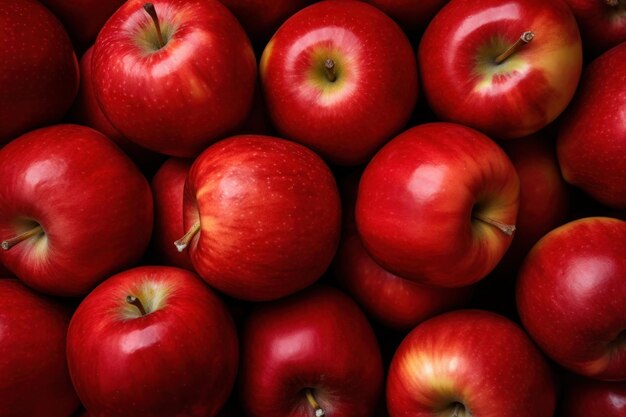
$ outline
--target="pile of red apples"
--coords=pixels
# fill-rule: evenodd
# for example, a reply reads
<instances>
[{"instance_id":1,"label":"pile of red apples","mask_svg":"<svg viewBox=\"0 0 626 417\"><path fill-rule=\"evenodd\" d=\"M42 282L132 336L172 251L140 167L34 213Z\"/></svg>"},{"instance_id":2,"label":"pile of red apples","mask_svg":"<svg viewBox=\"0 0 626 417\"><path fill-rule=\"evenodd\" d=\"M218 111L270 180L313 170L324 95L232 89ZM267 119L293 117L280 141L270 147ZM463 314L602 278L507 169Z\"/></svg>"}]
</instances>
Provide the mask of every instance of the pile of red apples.
<instances>
[{"instance_id":1,"label":"pile of red apples","mask_svg":"<svg viewBox=\"0 0 626 417\"><path fill-rule=\"evenodd\" d=\"M127 0L0 0L0 401L0 417L626 417L626 0Z\"/></svg>"}]
</instances>

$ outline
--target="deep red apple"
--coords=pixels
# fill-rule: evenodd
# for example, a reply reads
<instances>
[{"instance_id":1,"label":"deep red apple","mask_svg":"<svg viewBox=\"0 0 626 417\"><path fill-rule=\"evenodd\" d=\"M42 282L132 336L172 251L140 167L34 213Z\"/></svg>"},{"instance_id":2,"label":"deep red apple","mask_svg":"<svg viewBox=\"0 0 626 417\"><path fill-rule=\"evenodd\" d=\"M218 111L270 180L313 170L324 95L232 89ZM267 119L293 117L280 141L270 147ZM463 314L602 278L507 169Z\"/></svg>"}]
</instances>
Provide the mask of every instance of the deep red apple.
<instances>
[{"instance_id":1,"label":"deep red apple","mask_svg":"<svg viewBox=\"0 0 626 417\"><path fill-rule=\"evenodd\" d=\"M370 417L374 415L376 405L382 391L383 373L380 351L374 334L367 320L359 308L349 297L330 287L318 287L297 294L289 298L261 306L251 314L244 327L242 339L242 357L240 377L240 394L245 410L250 417L264 417L274 415L289 417L331 416L336 417Z\"/></svg>"},{"instance_id":2,"label":"deep red apple","mask_svg":"<svg viewBox=\"0 0 626 417\"><path fill-rule=\"evenodd\" d=\"M423 29L435 15L449 0L422 0L418 1L412 0L363 0L375 6L387 14L404 27L408 31L413 31Z\"/></svg>"},{"instance_id":3,"label":"deep red apple","mask_svg":"<svg viewBox=\"0 0 626 417\"><path fill-rule=\"evenodd\" d=\"M448 287L466 286L483 278L496 266L511 242L518 208L519 181L512 163L497 144L477 131L460 125L445 123L431 123L412 128L395 138L380 150L366 168L360 182L356 208L357 227L366 249L378 263L390 272L419 283Z\"/></svg>"},{"instance_id":4,"label":"deep red apple","mask_svg":"<svg viewBox=\"0 0 626 417\"><path fill-rule=\"evenodd\" d=\"M72 312L69 308L58 302L36 293L14 279L1 279L0 284L0 381L0 415L4 417L71 417L80 405L71 382L67 368L65 351L67 330Z\"/></svg>"},{"instance_id":5,"label":"deep red apple","mask_svg":"<svg viewBox=\"0 0 626 417\"><path fill-rule=\"evenodd\" d=\"M602 53L611 48L621 43L626 41L626 1L622 0L565 0L573 11L579 26L583 43L587 52L596 55Z\"/></svg>"},{"instance_id":6,"label":"deep red apple","mask_svg":"<svg viewBox=\"0 0 626 417\"><path fill-rule=\"evenodd\" d=\"M591 416L614 417L623 417L626 413L626 382L611 382L599 381L586 378L568 378L564 391L561 397L558 417L587 417Z\"/></svg>"},{"instance_id":7,"label":"deep red apple","mask_svg":"<svg viewBox=\"0 0 626 417\"><path fill-rule=\"evenodd\" d=\"M107 118L126 137L144 147L173 156L188 157L197 155L211 143L232 131L245 119L251 105L256 75L256 60L248 38L240 25L228 9L216 0L203 1L179 0L156 0L144 9L144 0L129 0L109 19L99 34L94 48L92 68L96 96Z\"/></svg>"},{"instance_id":8,"label":"deep red apple","mask_svg":"<svg viewBox=\"0 0 626 417\"><path fill-rule=\"evenodd\" d=\"M577 220L559 227L542 238L533 248L524 262L519 274L516 293L518 309L523 325L544 352L561 365L574 372L593 378L608 380L626 380L626 287L624 280L626 273L626 222L617 219L597 217Z\"/></svg>"},{"instance_id":9,"label":"deep red apple","mask_svg":"<svg viewBox=\"0 0 626 417\"><path fill-rule=\"evenodd\" d=\"M567 107L576 89L582 68L582 50L579 32L574 16L567 5L561 1L529 0L452 0L432 19L419 45L419 61L424 93L429 104L440 119L459 123L478 129L495 138L515 138L528 135L539 130L555 119Z\"/></svg>"},{"instance_id":10,"label":"deep red apple","mask_svg":"<svg viewBox=\"0 0 626 417\"><path fill-rule=\"evenodd\" d=\"M335 253L340 233L340 201L336 184L331 171L317 155L303 146L281 139L264 136L245 135L227 139L211 146L196 159L190 170L185 188L184 213L184 225L188 233L176 243L182 251L189 244L190 257L195 270L212 286L233 297L254 301L262 301L282 297L304 288L318 279L328 267Z\"/></svg>"},{"instance_id":11,"label":"deep red apple","mask_svg":"<svg viewBox=\"0 0 626 417\"><path fill-rule=\"evenodd\" d=\"M626 133L626 127L624 111L626 105L626 43L622 43L599 57L586 67L577 96L567 111L561 126L557 143L558 158L563 175L568 182L582 189L601 203L617 209L626 209Z\"/></svg>"},{"instance_id":12,"label":"deep red apple","mask_svg":"<svg viewBox=\"0 0 626 417\"><path fill-rule=\"evenodd\" d=\"M459 417L508 416L552 417L555 406L555 387L549 366L539 351L525 333L515 324L507 319L492 312L477 310L460 310L435 317L419 325L402 341L391 362L387 382L387 406L391 417Z\"/></svg>"},{"instance_id":13,"label":"deep red apple","mask_svg":"<svg viewBox=\"0 0 626 417\"><path fill-rule=\"evenodd\" d=\"M154 199L155 217L154 230L152 238L152 245L153 253L160 263L192 270L194 270L187 252L179 252L173 243L185 233L183 225L183 200L185 183L192 161L178 158L169 158L160 168L152 179L151 186Z\"/></svg>"},{"instance_id":14,"label":"deep red apple","mask_svg":"<svg viewBox=\"0 0 626 417\"><path fill-rule=\"evenodd\" d=\"M77 61L69 38L63 27L50 11L34 0L2 1L0 9L0 25L3 33L0 45L0 110L0 144L8 141L31 129L56 122L63 117L71 105L78 90L79 77Z\"/></svg>"},{"instance_id":15,"label":"deep red apple","mask_svg":"<svg viewBox=\"0 0 626 417\"><path fill-rule=\"evenodd\" d=\"M225 402L233 386L237 370L238 346L236 331L233 321L221 300L195 274L182 269L167 267L139 267L118 274L105 281L83 300L72 319L68 332L67 355L71 377L81 401L94 417L135 417L140 416L163 417L181 416L192 417L214 417Z\"/></svg>"},{"instance_id":16,"label":"deep red apple","mask_svg":"<svg viewBox=\"0 0 626 417\"><path fill-rule=\"evenodd\" d=\"M153 218L152 198L148 182L128 157L106 137L92 129L75 125L59 125L30 132L13 141L0 150L0 261L29 286L46 293L67 296L83 296L110 274L135 262L141 257L149 242Z\"/></svg>"},{"instance_id":17,"label":"deep red apple","mask_svg":"<svg viewBox=\"0 0 626 417\"><path fill-rule=\"evenodd\" d=\"M415 57L411 45L400 27L387 16L375 8L360 1L348 0L322 2L309 6L288 19L269 42L262 55L260 66L260 74L269 114L280 134L312 148L329 161L336 164L353 165L366 162L377 150L406 124L414 108L418 91Z\"/></svg>"}]
</instances>

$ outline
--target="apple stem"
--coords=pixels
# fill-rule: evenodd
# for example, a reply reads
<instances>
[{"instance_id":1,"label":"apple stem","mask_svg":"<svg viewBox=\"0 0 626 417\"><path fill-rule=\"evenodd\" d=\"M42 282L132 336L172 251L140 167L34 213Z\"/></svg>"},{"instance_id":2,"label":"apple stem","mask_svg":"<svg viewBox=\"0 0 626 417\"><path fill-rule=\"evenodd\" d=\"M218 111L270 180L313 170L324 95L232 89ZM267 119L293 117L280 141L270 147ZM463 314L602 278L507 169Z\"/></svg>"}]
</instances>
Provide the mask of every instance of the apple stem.
<instances>
[{"instance_id":1,"label":"apple stem","mask_svg":"<svg viewBox=\"0 0 626 417\"><path fill-rule=\"evenodd\" d=\"M35 236L39 234L44 233L43 228L39 225L36 226L12 238L3 241L0 245L3 250L8 250L19 243L31 237Z\"/></svg>"},{"instance_id":2,"label":"apple stem","mask_svg":"<svg viewBox=\"0 0 626 417\"><path fill-rule=\"evenodd\" d=\"M325 412L321 407L315 398L310 388L306 388L304 392L307 399L309 403L313 409L316 417L321 417L325 416Z\"/></svg>"},{"instance_id":3,"label":"apple stem","mask_svg":"<svg viewBox=\"0 0 626 417\"><path fill-rule=\"evenodd\" d=\"M200 223L199 221L192 225L191 227L185 234L185 235L176 241L175 240L174 244L179 252L182 252L189 244L195 235L199 232L200 228Z\"/></svg>"},{"instance_id":4,"label":"apple stem","mask_svg":"<svg viewBox=\"0 0 626 417\"><path fill-rule=\"evenodd\" d=\"M145 3L143 7L147 13L152 19L155 26L159 44L159 49L164 47L165 43L163 38L159 21L157 13L153 3Z\"/></svg>"},{"instance_id":5,"label":"apple stem","mask_svg":"<svg viewBox=\"0 0 626 417\"><path fill-rule=\"evenodd\" d=\"M481 221L487 224L494 226L508 236L512 236L515 230L516 230L516 226L503 223L499 221L492 219L488 217L484 217L476 215L472 217L477 220Z\"/></svg>"},{"instance_id":6,"label":"apple stem","mask_svg":"<svg viewBox=\"0 0 626 417\"><path fill-rule=\"evenodd\" d=\"M324 65L325 74L327 79L331 82L335 82L337 77L336 73L336 69L334 60L330 58L329 58L325 60Z\"/></svg>"},{"instance_id":7,"label":"apple stem","mask_svg":"<svg viewBox=\"0 0 626 417\"><path fill-rule=\"evenodd\" d=\"M495 58L495 63L499 65L519 50L525 45L534 39L535 35L532 31L525 31L515 43L502 53Z\"/></svg>"},{"instance_id":8,"label":"apple stem","mask_svg":"<svg viewBox=\"0 0 626 417\"><path fill-rule=\"evenodd\" d=\"M136 297L132 295L128 295L126 298L126 302L135 306L140 312L142 316L145 316L147 313L143 305L140 300Z\"/></svg>"}]
</instances>

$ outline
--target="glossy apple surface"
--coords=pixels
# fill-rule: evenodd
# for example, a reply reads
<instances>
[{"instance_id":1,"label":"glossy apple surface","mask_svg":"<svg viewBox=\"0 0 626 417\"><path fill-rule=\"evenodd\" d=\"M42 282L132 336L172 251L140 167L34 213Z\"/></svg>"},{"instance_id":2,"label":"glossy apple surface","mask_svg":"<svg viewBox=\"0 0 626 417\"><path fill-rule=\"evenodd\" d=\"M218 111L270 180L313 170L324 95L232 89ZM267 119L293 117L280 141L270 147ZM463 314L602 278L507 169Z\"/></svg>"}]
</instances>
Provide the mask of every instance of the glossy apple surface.
<instances>
[{"instance_id":1,"label":"glossy apple surface","mask_svg":"<svg viewBox=\"0 0 626 417\"><path fill-rule=\"evenodd\" d=\"M0 46L0 120L0 144L8 142L26 131L55 122L61 119L71 105L78 90L79 79L78 64L69 38L63 27L50 11L34 0L2 1L0 9L0 25L3 29L3 40Z\"/></svg>"},{"instance_id":2,"label":"glossy apple surface","mask_svg":"<svg viewBox=\"0 0 626 417\"><path fill-rule=\"evenodd\" d=\"M626 115L623 110L626 106L626 43L622 43L599 57L586 67L578 94L572 104L568 109L561 125L557 143L557 151L561 170L566 181L578 187L603 204L618 209L626 209L626 132Z\"/></svg>"},{"instance_id":3,"label":"glossy apple surface","mask_svg":"<svg viewBox=\"0 0 626 417\"><path fill-rule=\"evenodd\" d=\"M390 272L418 283L448 287L466 286L483 278L496 266L511 242L518 208L519 181L512 163L497 144L479 132L463 126L449 123L432 123L415 127L396 137L378 152L366 168L360 181L356 209L357 227L365 248L378 263Z\"/></svg>"},{"instance_id":4,"label":"glossy apple surface","mask_svg":"<svg viewBox=\"0 0 626 417\"><path fill-rule=\"evenodd\" d=\"M539 130L555 119L567 107L576 89L582 68L582 46L576 21L568 6L563 1L523 0L451 0L431 21L419 45L419 61L424 93L429 104L440 120L455 122L475 128L495 138L516 138L528 135ZM506 59L498 61L499 57L520 39L525 32L532 32L535 37Z\"/></svg>"},{"instance_id":5,"label":"glossy apple surface","mask_svg":"<svg viewBox=\"0 0 626 417\"><path fill-rule=\"evenodd\" d=\"M605 51L621 43L626 41L626 1L622 0L565 0L573 11L579 26L584 46L587 52L596 55Z\"/></svg>"},{"instance_id":6,"label":"glossy apple surface","mask_svg":"<svg viewBox=\"0 0 626 417\"><path fill-rule=\"evenodd\" d=\"M265 48L260 62L260 76L269 113L278 131L284 136L310 147L333 164L354 165L365 162L387 141L406 124L415 106L418 90L415 56L407 37L396 23L374 7L358 1L333 1L313 4L289 18L276 33Z\"/></svg>"},{"instance_id":7,"label":"glossy apple surface","mask_svg":"<svg viewBox=\"0 0 626 417\"><path fill-rule=\"evenodd\" d=\"M93 53L93 76L96 96L106 116L123 135L140 145L164 154L181 157L194 157L216 140L234 130L245 118L251 106L256 74L256 59L246 34L232 14L219 1L155 0L153 4L161 30L164 46L160 46L154 23L143 7L144 0L129 0L107 22L98 36Z\"/></svg>"},{"instance_id":8,"label":"glossy apple surface","mask_svg":"<svg viewBox=\"0 0 626 417\"><path fill-rule=\"evenodd\" d=\"M626 222L617 219L597 217L577 220L559 227L542 238L533 248L524 263L518 277L516 295L519 314L525 328L545 353L558 363L571 371L588 377L606 380L626 380L626 286L623 281L626 274Z\"/></svg>"},{"instance_id":9,"label":"glossy apple surface","mask_svg":"<svg viewBox=\"0 0 626 417\"><path fill-rule=\"evenodd\" d=\"M311 284L321 276L330 264L338 244L340 229L340 199L334 178L330 170L316 154L303 146L281 139L264 136L245 135L229 138L211 146L196 159L190 170L185 188L184 213L185 230L195 231L195 235L189 242L190 257L195 270L212 286L233 297L254 301L264 301L288 295Z\"/></svg>"},{"instance_id":10,"label":"glossy apple surface","mask_svg":"<svg viewBox=\"0 0 626 417\"><path fill-rule=\"evenodd\" d=\"M339 417L358 417L373 416L382 389L383 371L379 348L374 334L367 320L354 301L337 290L327 287L317 287L276 302L261 306L250 315L244 327L242 339L242 357L240 379L240 394L245 410L250 417L277 415L288 417L334 416ZM313 397L314 403L307 398L307 392Z\"/></svg>"},{"instance_id":11,"label":"glossy apple surface","mask_svg":"<svg viewBox=\"0 0 626 417\"><path fill-rule=\"evenodd\" d=\"M0 371L0 415L10 417L71 417L80 405L70 379L67 367L65 350L67 330L72 313L71 309L52 299L34 292L15 279L1 279L0 285Z\"/></svg>"},{"instance_id":12,"label":"glossy apple surface","mask_svg":"<svg viewBox=\"0 0 626 417\"><path fill-rule=\"evenodd\" d=\"M521 328L506 318L491 312L479 310L459 310L435 317L420 324L402 341L391 362L387 382L387 406L391 417L451 417L516 416L553 417L555 405L555 387L549 366L539 351Z\"/></svg>"},{"instance_id":13,"label":"glossy apple surface","mask_svg":"<svg viewBox=\"0 0 626 417\"><path fill-rule=\"evenodd\" d=\"M110 274L135 262L143 255L151 235L153 218L152 197L148 182L128 157L106 137L92 129L76 125L59 125L30 132L13 141L0 150L0 242L4 242L0 254L2 263L29 286L46 293L65 296L83 296Z\"/></svg>"},{"instance_id":14,"label":"glossy apple surface","mask_svg":"<svg viewBox=\"0 0 626 417\"><path fill-rule=\"evenodd\" d=\"M71 379L82 402L94 417L163 416L213 417L224 404L232 388L237 371L238 345L235 326L222 300L194 274L182 269L167 267L139 267L118 274L106 280L83 300L72 319L68 333L67 353ZM146 313L140 312L139 307L126 301L129 296L136 297Z\"/></svg>"},{"instance_id":15,"label":"glossy apple surface","mask_svg":"<svg viewBox=\"0 0 626 417\"><path fill-rule=\"evenodd\" d=\"M570 378L567 382L561 398L558 417L585 417L597 415L605 417L623 417L626 413L626 382L611 382L599 381L586 378Z\"/></svg>"}]
</instances>

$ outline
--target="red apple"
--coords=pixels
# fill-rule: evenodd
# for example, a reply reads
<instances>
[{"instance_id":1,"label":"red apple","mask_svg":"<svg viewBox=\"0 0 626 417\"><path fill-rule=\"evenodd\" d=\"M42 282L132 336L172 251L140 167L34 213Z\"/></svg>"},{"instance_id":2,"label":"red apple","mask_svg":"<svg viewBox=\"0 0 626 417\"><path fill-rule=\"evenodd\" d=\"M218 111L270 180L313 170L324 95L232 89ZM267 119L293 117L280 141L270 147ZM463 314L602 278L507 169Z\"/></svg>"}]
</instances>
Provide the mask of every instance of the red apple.
<instances>
[{"instance_id":1,"label":"red apple","mask_svg":"<svg viewBox=\"0 0 626 417\"><path fill-rule=\"evenodd\" d=\"M190 257L195 270L212 286L233 297L254 301L264 301L282 297L309 286L325 272L333 257L338 243L340 230L340 201L336 184L331 171L317 155L303 146L281 139L264 136L245 135L226 139L210 147L197 158L191 167L185 187L184 208L184 225L188 233L177 244L182 251L189 243Z\"/></svg>"},{"instance_id":2,"label":"red apple","mask_svg":"<svg viewBox=\"0 0 626 417\"><path fill-rule=\"evenodd\" d=\"M1 279L0 285L0 363L0 415L4 417L71 417L80 405L71 382L67 368L65 351L67 330L72 311L60 303L32 291L15 279Z\"/></svg>"},{"instance_id":3,"label":"red apple","mask_svg":"<svg viewBox=\"0 0 626 417\"><path fill-rule=\"evenodd\" d=\"M305 8L287 20L270 41L264 51L260 62L260 74L269 113L276 127L281 134L313 149L332 163L350 165L366 162L377 150L406 124L415 105L418 89L415 58L411 45L400 27L387 16L375 8L362 2L352 0L320 2Z\"/></svg>"},{"instance_id":4,"label":"red apple","mask_svg":"<svg viewBox=\"0 0 626 417\"><path fill-rule=\"evenodd\" d=\"M63 27L50 11L34 0L3 1L0 10L0 26L3 32L0 48L0 112L0 144L8 141L31 129L56 122L63 117L71 105L77 92L79 83L78 64L69 38Z\"/></svg>"},{"instance_id":5,"label":"red apple","mask_svg":"<svg viewBox=\"0 0 626 417\"><path fill-rule=\"evenodd\" d=\"M578 94L566 113L560 129L557 144L558 157L562 173L566 181L582 189L601 203L617 209L626 209L626 132L626 127L624 111L626 105L626 43L622 43L599 57L586 67Z\"/></svg>"},{"instance_id":6,"label":"red apple","mask_svg":"<svg viewBox=\"0 0 626 417\"><path fill-rule=\"evenodd\" d=\"M98 33L107 20L126 0L39 0L48 8L63 22L74 42L80 47L86 47L92 44L95 40Z\"/></svg>"},{"instance_id":7,"label":"red apple","mask_svg":"<svg viewBox=\"0 0 626 417\"><path fill-rule=\"evenodd\" d=\"M469 285L483 278L496 266L511 242L518 208L519 181L512 164L500 147L487 137L472 129L459 125L447 123L431 123L412 128L395 138L378 152L366 168L360 182L356 208L357 227L366 249L381 266L390 272L419 283L446 287L457 287Z\"/></svg>"},{"instance_id":8,"label":"red apple","mask_svg":"<svg viewBox=\"0 0 626 417\"><path fill-rule=\"evenodd\" d=\"M576 89L582 68L582 50L579 32L574 16L563 1L528 0L452 0L432 19L419 45L419 60L424 92L429 104L440 119L459 123L478 129L491 136L501 138L515 138L528 135L539 130L555 119L567 107Z\"/></svg>"},{"instance_id":9,"label":"red apple","mask_svg":"<svg viewBox=\"0 0 626 417\"><path fill-rule=\"evenodd\" d=\"M391 417L448 417L517 416L552 417L555 406L555 388L549 366L527 335L515 324L507 319L494 313L480 310L460 310L435 317L417 326L403 341L396 352L390 366L387 382L387 406Z\"/></svg>"},{"instance_id":10,"label":"red apple","mask_svg":"<svg viewBox=\"0 0 626 417\"><path fill-rule=\"evenodd\" d=\"M404 27L408 31L413 31L417 29L423 29L437 13L449 0L422 0L418 1L412 0L363 0L375 6L387 14Z\"/></svg>"},{"instance_id":11,"label":"red apple","mask_svg":"<svg viewBox=\"0 0 626 417\"><path fill-rule=\"evenodd\" d=\"M584 378L569 378L565 386L564 392L561 398L559 412L556 416L563 417L587 417L591 416L614 417L623 417L626 413L626 382L610 382L600 381Z\"/></svg>"},{"instance_id":12,"label":"red apple","mask_svg":"<svg viewBox=\"0 0 626 417\"><path fill-rule=\"evenodd\" d=\"M241 388L240 395L248 417L264 417L273 415L289 417L331 416L336 417L370 417L374 415L376 405L381 393L383 380L383 371L380 351L374 334L366 318L356 304L348 297L336 290L328 287L318 287L297 294L289 298L261 306L251 314L244 327L242 339L242 357L240 379Z\"/></svg>"},{"instance_id":13,"label":"red apple","mask_svg":"<svg viewBox=\"0 0 626 417\"><path fill-rule=\"evenodd\" d=\"M225 402L233 386L237 370L238 346L236 331L233 321L221 300L195 274L182 269L167 267L139 267L118 274L105 281L83 300L71 321L68 333L67 352L70 374L78 395L88 411L96 417L134 417L139 416L162 417L182 416L191 417L214 417Z\"/></svg>"},{"instance_id":14,"label":"red apple","mask_svg":"<svg viewBox=\"0 0 626 417\"><path fill-rule=\"evenodd\" d=\"M622 0L565 0L573 11L579 26L583 43L587 52L597 55L621 43L626 41L626 1Z\"/></svg>"},{"instance_id":15,"label":"red apple","mask_svg":"<svg viewBox=\"0 0 626 417\"><path fill-rule=\"evenodd\" d=\"M203 1L179 0L154 0L152 8L143 9L144 0L129 0L110 18L101 31L94 47L92 68L96 96L107 118L124 136L142 146L171 156L189 157L197 155L211 143L232 131L245 119L252 101L256 72L256 60L248 38L238 22L227 9L216 0Z\"/></svg>"},{"instance_id":16,"label":"red apple","mask_svg":"<svg viewBox=\"0 0 626 417\"><path fill-rule=\"evenodd\" d=\"M170 158L160 168L152 180L151 185L154 201L155 215L154 230L152 238L153 253L161 263L186 269L194 270L187 252L179 252L173 243L185 233L183 225L183 203L185 183L192 161L178 158Z\"/></svg>"},{"instance_id":17,"label":"red apple","mask_svg":"<svg viewBox=\"0 0 626 417\"><path fill-rule=\"evenodd\" d=\"M83 296L110 274L135 262L142 256L150 239L153 217L152 198L148 182L127 156L108 139L94 130L76 125L59 125L30 132L13 141L0 150L0 243L0 261L26 284L42 292L66 296Z\"/></svg>"},{"instance_id":18,"label":"red apple","mask_svg":"<svg viewBox=\"0 0 626 417\"><path fill-rule=\"evenodd\" d=\"M626 273L626 222L616 219L598 217L577 220L557 228L545 236L535 245L526 259L519 274L516 293L519 314L524 326L543 351L555 361L569 370L589 377L606 380L626 380L626 287L624 280Z\"/></svg>"}]
</instances>

